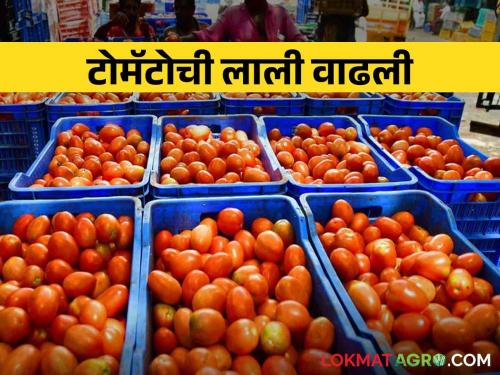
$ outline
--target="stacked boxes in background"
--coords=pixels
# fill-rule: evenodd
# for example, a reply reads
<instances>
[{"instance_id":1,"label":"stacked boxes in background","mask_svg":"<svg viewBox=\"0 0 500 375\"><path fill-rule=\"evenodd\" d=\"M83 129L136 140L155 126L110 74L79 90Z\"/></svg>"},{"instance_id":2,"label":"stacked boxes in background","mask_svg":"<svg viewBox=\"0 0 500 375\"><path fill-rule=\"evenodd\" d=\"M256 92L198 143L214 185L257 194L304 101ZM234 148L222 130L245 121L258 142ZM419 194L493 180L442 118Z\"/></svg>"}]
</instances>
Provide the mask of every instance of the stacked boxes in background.
<instances>
[{"instance_id":1,"label":"stacked boxes in background","mask_svg":"<svg viewBox=\"0 0 500 375\"><path fill-rule=\"evenodd\" d=\"M57 9L59 21L59 29L60 39L63 40L74 37L87 37L94 33L100 8L98 4L97 0L57 0Z\"/></svg>"},{"instance_id":2,"label":"stacked boxes in background","mask_svg":"<svg viewBox=\"0 0 500 375\"><path fill-rule=\"evenodd\" d=\"M497 21L495 13L493 10L487 9L488 12L484 12L484 18L480 20L481 14L478 18L478 23L484 19L481 35L481 42L491 42L495 41L496 31L497 25Z\"/></svg>"},{"instance_id":3,"label":"stacked boxes in background","mask_svg":"<svg viewBox=\"0 0 500 375\"><path fill-rule=\"evenodd\" d=\"M474 26L470 28L467 37L466 41L477 42L491 42L495 41L496 31L496 27L497 19L494 10L484 8L480 10L478 17Z\"/></svg>"},{"instance_id":4,"label":"stacked boxes in background","mask_svg":"<svg viewBox=\"0 0 500 375\"><path fill-rule=\"evenodd\" d=\"M442 26L440 33L440 38L447 39L452 39L454 33L459 31L464 20L464 14L459 12L450 12L445 19Z\"/></svg>"},{"instance_id":5,"label":"stacked boxes in background","mask_svg":"<svg viewBox=\"0 0 500 375\"><path fill-rule=\"evenodd\" d=\"M35 6L32 8L32 2L27 0L13 0L7 2L7 9L9 20L9 28L14 41L37 42L50 41L50 38L48 24L48 18L46 13L40 11L41 9L38 5L38 1L33 1Z\"/></svg>"}]
</instances>

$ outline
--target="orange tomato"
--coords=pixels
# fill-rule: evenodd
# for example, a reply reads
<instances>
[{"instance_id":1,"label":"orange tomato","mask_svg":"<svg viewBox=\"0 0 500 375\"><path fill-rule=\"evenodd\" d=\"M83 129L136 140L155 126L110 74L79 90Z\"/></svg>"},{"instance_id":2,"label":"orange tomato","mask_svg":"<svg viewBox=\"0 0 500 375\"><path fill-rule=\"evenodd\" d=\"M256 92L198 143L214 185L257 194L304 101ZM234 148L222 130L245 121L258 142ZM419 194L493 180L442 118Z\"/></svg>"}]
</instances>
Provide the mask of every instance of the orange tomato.
<instances>
[{"instance_id":1,"label":"orange tomato","mask_svg":"<svg viewBox=\"0 0 500 375\"><path fill-rule=\"evenodd\" d=\"M248 319L238 319L229 326L226 332L226 346L229 351L237 355L243 355L250 354L257 346L259 342L259 333L256 324L252 321Z\"/></svg>"}]
</instances>

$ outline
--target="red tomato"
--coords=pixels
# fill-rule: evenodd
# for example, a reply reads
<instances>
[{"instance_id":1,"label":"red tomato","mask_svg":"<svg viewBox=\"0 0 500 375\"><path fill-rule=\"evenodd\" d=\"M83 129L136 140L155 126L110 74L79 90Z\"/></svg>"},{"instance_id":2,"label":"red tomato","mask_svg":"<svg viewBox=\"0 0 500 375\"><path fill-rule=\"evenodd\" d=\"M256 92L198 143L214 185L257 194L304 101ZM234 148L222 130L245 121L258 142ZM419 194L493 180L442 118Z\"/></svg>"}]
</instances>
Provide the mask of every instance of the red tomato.
<instances>
[{"instance_id":1,"label":"red tomato","mask_svg":"<svg viewBox=\"0 0 500 375\"><path fill-rule=\"evenodd\" d=\"M17 374L36 375L38 370L41 358L41 354L39 350L32 345L25 344L17 347L9 353L4 362L1 369L1 373L6 375L9 374Z\"/></svg>"},{"instance_id":2,"label":"red tomato","mask_svg":"<svg viewBox=\"0 0 500 375\"><path fill-rule=\"evenodd\" d=\"M240 210L233 208L226 208L219 212L217 219L217 224L220 231L225 235L229 236L233 236L242 229L243 225L243 214Z\"/></svg>"},{"instance_id":3,"label":"red tomato","mask_svg":"<svg viewBox=\"0 0 500 375\"><path fill-rule=\"evenodd\" d=\"M113 216L108 214L100 214L96 219L94 223L96 230L96 235L98 240L102 243L106 244L111 242L115 242L119 237L120 231L120 224L117 219Z\"/></svg>"},{"instance_id":4,"label":"red tomato","mask_svg":"<svg viewBox=\"0 0 500 375\"><path fill-rule=\"evenodd\" d=\"M353 302L356 307L362 316L366 319L376 319L379 315L381 306L381 302L379 296L372 287L368 284L363 282L357 281L353 281L348 285L347 291Z\"/></svg>"},{"instance_id":5,"label":"red tomato","mask_svg":"<svg viewBox=\"0 0 500 375\"><path fill-rule=\"evenodd\" d=\"M472 325L468 322L462 319L455 317L447 317L440 320L433 326L432 333L432 340L436 348L440 351L445 353L451 350L458 349L467 352L470 348L474 341L474 331Z\"/></svg>"},{"instance_id":6,"label":"red tomato","mask_svg":"<svg viewBox=\"0 0 500 375\"><path fill-rule=\"evenodd\" d=\"M396 280L389 283L385 296L387 306L394 312L420 312L426 308L429 302L425 293L415 284L410 281L402 279Z\"/></svg>"},{"instance_id":7,"label":"red tomato","mask_svg":"<svg viewBox=\"0 0 500 375\"><path fill-rule=\"evenodd\" d=\"M226 311L227 317L230 322L243 318L252 319L255 317L254 303L251 295L244 287L238 286L229 291L227 295L226 306Z\"/></svg>"},{"instance_id":8,"label":"red tomato","mask_svg":"<svg viewBox=\"0 0 500 375\"><path fill-rule=\"evenodd\" d=\"M221 277L227 277L231 272L233 268L233 258L227 253L221 252L214 254L210 255L207 260L203 266L203 269L206 274L212 280Z\"/></svg>"},{"instance_id":9,"label":"red tomato","mask_svg":"<svg viewBox=\"0 0 500 375\"><path fill-rule=\"evenodd\" d=\"M416 313L405 313L398 316L394 321L393 332L397 340L400 341L404 340L421 341L425 340L431 331L431 322L425 315Z\"/></svg>"},{"instance_id":10,"label":"red tomato","mask_svg":"<svg viewBox=\"0 0 500 375\"><path fill-rule=\"evenodd\" d=\"M451 271L451 261L449 257L445 254L441 252L437 251L426 251L419 254L416 258L414 266L413 265L412 270L417 274L425 277L432 281L439 281L443 280L448 277Z\"/></svg>"},{"instance_id":11,"label":"red tomato","mask_svg":"<svg viewBox=\"0 0 500 375\"><path fill-rule=\"evenodd\" d=\"M117 284L110 287L97 297L97 301L102 303L106 309L108 318L112 318L118 315L123 312L126 307L128 300L128 290L126 286L121 285Z\"/></svg>"},{"instance_id":12,"label":"red tomato","mask_svg":"<svg viewBox=\"0 0 500 375\"><path fill-rule=\"evenodd\" d=\"M109 355L119 360L121 357L123 347L125 338L125 331L123 325L115 321L113 323L113 319L108 319L105 324L104 328L101 332L101 336L103 352L105 355Z\"/></svg>"},{"instance_id":13,"label":"red tomato","mask_svg":"<svg viewBox=\"0 0 500 375\"><path fill-rule=\"evenodd\" d=\"M396 258L397 256L395 247L394 242L387 238L383 238L374 241L367 245L367 252L369 252L371 270L376 273L380 273L383 269L388 268L394 268L396 265Z\"/></svg>"},{"instance_id":14,"label":"red tomato","mask_svg":"<svg viewBox=\"0 0 500 375\"><path fill-rule=\"evenodd\" d=\"M27 337L30 331L30 320L28 315L25 310L17 307L8 307L0 311L0 341L11 345L16 344Z\"/></svg>"},{"instance_id":15,"label":"red tomato","mask_svg":"<svg viewBox=\"0 0 500 375\"><path fill-rule=\"evenodd\" d=\"M42 375L63 375L72 374L74 369L78 366L78 362L76 358L68 349L63 346L54 346L49 349L41 356L41 360L40 367Z\"/></svg>"},{"instance_id":16,"label":"red tomato","mask_svg":"<svg viewBox=\"0 0 500 375\"><path fill-rule=\"evenodd\" d=\"M49 330L49 333L52 340L54 342L57 344L62 345L64 341L64 336L68 328L74 325L78 324L78 320L76 317L69 315L58 315L51 323Z\"/></svg>"},{"instance_id":17,"label":"red tomato","mask_svg":"<svg viewBox=\"0 0 500 375\"><path fill-rule=\"evenodd\" d=\"M359 273L359 267L358 262L356 258L348 249L338 248L331 252L330 257L330 261L332 265L342 281L345 282L355 279Z\"/></svg>"},{"instance_id":18,"label":"red tomato","mask_svg":"<svg viewBox=\"0 0 500 375\"><path fill-rule=\"evenodd\" d=\"M114 256L109 260L107 267L107 273L109 277L112 284L120 284L128 286L130 282L131 268L131 264L129 260L123 256Z\"/></svg>"},{"instance_id":19,"label":"red tomato","mask_svg":"<svg viewBox=\"0 0 500 375\"><path fill-rule=\"evenodd\" d=\"M78 263L79 251L78 246L74 238L69 233L58 231L60 232L54 232L51 236L48 244L49 256L50 259L60 259L65 261L69 264L73 266Z\"/></svg>"},{"instance_id":20,"label":"red tomato","mask_svg":"<svg viewBox=\"0 0 500 375\"><path fill-rule=\"evenodd\" d=\"M67 348L81 360L85 359L99 357L102 353L102 340L99 331L92 326L84 324L77 324L67 328L64 339L64 346Z\"/></svg>"},{"instance_id":21,"label":"red tomato","mask_svg":"<svg viewBox=\"0 0 500 375\"><path fill-rule=\"evenodd\" d=\"M96 280L95 276L87 272L73 272L64 279L63 283L63 287L66 294L70 297L74 298L81 295L90 295L93 291L96 284Z\"/></svg>"},{"instance_id":22,"label":"red tomato","mask_svg":"<svg viewBox=\"0 0 500 375\"><path fill-rule=\"evenodd\" d=\"M457 257L453 263L453 268L462 268L466 270L473 276L481 270L483 266L483 260L478 254L474 253L465 253Z\"/></svg>"},{"instance_id":23,"label":"red tomato","mask_svg":"<svg viewBox=\"0 0 500 375\"><path fill-rule=\"evenodd\" d=\"M41 286L36 288L32 294L28 303L28 308L27 310L33 323L39 326L44 326L50 324L57 315L59 306L59 295L56 290L48 286Z\"/></svg>"},{"instance_id":24,"label":"red tomato","mask_svg":"<svg viewBox=\"0 0 500 375\"><path fill-rule=\"evenodd\" d=\"M403 230L401 224L397 221L391 218L387 217L379 217L373 224L380 229L383 237L386 237L396 241L398 237L402 234Z\"/></svg>"},{"instance_id":25,"label":"red tomato","mask_svg":"<svg viewBox=\"0 0 500 375\"><path fill-rule=\"evenodd\" d=\"M464 300L468 298L473 292L474 288L473 278L467 270L458 268L451 271L447 279L446 284L446 291L449 297L455 300Z\"/></svg>"},{"instance_id":26,"label":"red tomato","mask_svg":"<svg viewBox=\"0 0 500 375\"><path fill-rule=\"evenodd\" d=\"M180 301L182 293L182 289L180 284L175 278L164 272L160 271L153 271L149 274L148 281L148 285L151 291L155 297L162 302L167 304L174 305Z\"/></svg>"}]
</instances>

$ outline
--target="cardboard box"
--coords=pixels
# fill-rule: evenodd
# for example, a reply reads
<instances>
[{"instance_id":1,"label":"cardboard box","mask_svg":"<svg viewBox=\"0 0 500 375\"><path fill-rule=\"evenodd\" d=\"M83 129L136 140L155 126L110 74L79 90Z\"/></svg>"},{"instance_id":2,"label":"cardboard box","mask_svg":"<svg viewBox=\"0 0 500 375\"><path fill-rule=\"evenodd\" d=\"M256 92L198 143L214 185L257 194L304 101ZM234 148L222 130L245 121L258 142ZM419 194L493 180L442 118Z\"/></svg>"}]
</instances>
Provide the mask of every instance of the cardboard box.
<instances>
[{"instance_id":1,"label":"cardboard box","mask_svg":"<svg viewBox=\"0 0 500 375\"><path fill-rule=\"evenodd\" d=\"M450 30L442 29L440 32L439 37L443 39L451 39L452 33L452 31Z\"/></svg>"},{"instance_id":2,"label":"cardboard box","mask_svg":"<svg viewBox=\"0 0 500 375\"><path fill-rule=\"evenodd\" d=\"M496 34L494 33L488 33L482 32L480 40L483 42L492 42L496 41L495 36L496 38Z\"/></svg>"},{"instance_id":3,"label":"cardboard box","mask_svg":"<svg viewBox=\"0 0 500 375\"><path fill-rule=\"evenodd\" d=\"M484 23L483 28L483 33L493 33L493 35L496 31L496 22L488 21Z\"/></svg>"},{"instance_id":4,"label":"cardboard box","mask_svg":"<svg viewBox=\"0 0 500 375\"><path fill-rule=\"evenodd\" d=\"M459 42L465 42L466 40L467 34L463 32L462 32L457 31L453 33L452 37L452 41Z\"/></svg>"},{"instance_id":5,"label":"cardboard box","mask_svg":"<svg viewBox=\"0 0 500 375\"><path fill-rule=\"evenodd\" d=\"M465 21L460 24L459 31L462 32L466 33L474 26L474 22L472 21Z\"/></svg>"},{"instance_id":6,"label":"cardboard box","mask_svg":"<svg viewBox=\"0 0 500 375\"><path fill-rule=\"evenodd\" d=\"M467 42L480 42L481 40L482 39L469 35L468 36L467 34L465 42L466 41Z\"/></svg>"}]
</instances>

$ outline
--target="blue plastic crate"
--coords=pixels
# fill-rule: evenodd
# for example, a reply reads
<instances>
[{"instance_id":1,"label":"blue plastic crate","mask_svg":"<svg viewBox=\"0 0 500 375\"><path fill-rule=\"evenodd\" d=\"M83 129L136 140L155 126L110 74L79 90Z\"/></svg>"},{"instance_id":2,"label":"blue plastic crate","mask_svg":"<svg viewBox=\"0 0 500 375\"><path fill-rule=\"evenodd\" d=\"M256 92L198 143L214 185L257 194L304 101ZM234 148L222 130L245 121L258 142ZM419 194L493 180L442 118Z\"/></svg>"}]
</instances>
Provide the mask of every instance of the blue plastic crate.
<instances>
[{"instance_id":1,"label":"blue plastic crate","mask_svg":"<svg viewBox=\"0 0 500 375\"><path fill-rule=\"evenodd\" d=\"M133 362L133 375L147 374L147 369L152 359L152 337L153 331L151 315L152 307L152 300L147 285L147 280L149 273L153 268L154 262L153 252L151 246L155 234L162 229L167 229L174 233L196 226L203 217L210 216L214 217L220 210L229 207L234 207L242 210L245 216L245 227L249 227L254 219L264 216L273 221L285 218L290 221L294 228L297 239L296 243L303 247L307 258L307 268L311 273L313 281L313 293L310 305L313 315L323 315L332 321L336 328L333 353L374 354L375 350L372 344L367 340L356 335L332 288L329 284L308 239L305 219L297 203L290 198L283 196L262 196L256 197L187 199L163 200L151 202L144 208L143 231L143 247L141 271L138 321L136 345ZM350 368L349 374L362 374L385 373L381 367L363 368Z\"/></svg>"},{"instance_id":2,"label":"blue plastic crate","mask_svg":"<svg viewBox=\"0 0 500 375\"><path fill-rule=\"evenodd\" d=\"M17 14L21 12L31 12L32 9L30 0L12 0L13 9L16 14Z\"/></svg>"},{"instance_id":3,"label":"blue plastic crate","mask_svg":"<svg viewBox=\"0 0 500 375\"><path fill-rule=\"evenodd\" d=\"M174 1L170 1L172 2L165 2L164 5L164 12L167 13L171 13L175 11L174 8Z\"/></svg>"},{"instance_id":4,"label":"blue plastic crate","mask_svg":"<svg viewBox=\"0 0 500 375\"><path fill-rule=\"evenodd\" d=\"M439 94L445 97L445 98L449 98L455 95L454 94L453 92L440 92L437 94Z\"/></svg>"},{"instance_id":5,"label":"blue plastic crate","mask_svg":"<svg viewBox=\"0 0 500 375\"><path fill-rule=\"evenodd\" d=\"M419 167L413 166L409 170L416 176L420 187L434 194L450 207L454 213L458 228L482 251L498 251L500 247L500 180L460 180L456 181L450 180L439 180L430 176ZM488 156L472 147L461 139L455 126L449 122L439 117L395 116L377 116L363 115L358 117L363 125L363 131L371 144L375 146L386 159L394 166L403 166L370 135L370 127L375 126L383 129L392 124L411 127L414 132L421 127L429 127L433 133L440 136L444 139L456 139L463 150L465 155L476 154L484 161ZM468 202L470 194L479 192L498 193L497 200L489 202Z\"/></svg>"},{"instance_id":6,"label":"blue plastic crate","mask_svg":"<svg viewBox=\"0 0 500 375\"><path fill-rule=\"evenodd\" d=\"M35 30L35 28L32 19L24 18L22 18L17 21L15 25L15 30L19 33L20 37L23 42L31 42L36 41Z\"/></svg>"},{"instance_id":7,"label":"blue plastic crate","mask_svg":"<svg viewBox=\"0 0 500 375\"><path fill-rule=\"evenodd\" d=\"M46 115L44 101L33 104L24 104L0 105L0 179L10 178L16 173L22 171L26 171L42 150L46 143Z\"/></svg>"},{"instance_id":8,"label":"blue plastic crate","mask_svg":"<svg viewBox=\"0 0 500 375\"><path fill-rule=\"evenodd\" d=\"M461 99L455 96L448 97L446 101L407 101L393 98L386 94L386 99L384 102L384 112L390 115L430 116L439 116L451 122L459 128L464 110L465 102Z\"/></svg>"},{"instance_id":9,"label":"blue plastic crate","mask_svg":"<svg viewBox=\"0 0 500 375\"><path fill-rule=\"evenodd\" d=\"M154 198L173 197L185 197L251 195L278 194L285 192L286 180L280 169L271 162L272 155L272 151L269 147L259 136L257 121L259 120L253 115L229 115L227 116L219 115L217 116L168 116L160 118L158 130L160 134L156 138L157 143L155 147L156 153L154 158L153 171L151 174L151 184L152 194ZM271 178L271 182L265 183L207 184L165 185L160 184L161 173L160 168L161 159L162 127L168 123L172 123L176 126L178 130L192 124L205 125L210 127L215 137L219 136L222 129L228 127L232 127L236 130L242 130L246 132L249 138L255 141L261 147L261 153L260 158L266 170Z\"/></svg>"},{"instance_id":10,"label":"blue plastic crate","mask_svg":"<svg viewBox=\"0 0 500 375\"><path fill-rule=\"evenodd\" d=\"M261 123L260 135L269 142L267 136L267 132L274 128L278 128L283 136L289 136L293 135L294 128L301 123L305 123L314 128L318 128L321 123L329 121L333 123L338 128L342 128L353 127L357 129L358 135L358 141L368 145L379 169L381 176L387 177L390 181L389 183L342 184L301 184L296 182L284 168L280 167L288 178L287 191L292 195L297 197L304 193L344 191L346 192L365 191L386 191L410 189L416 185L417 179L404 168L391 166L365 139L362 134L361 126L354 120L350 117L346 116L314 117L307 117L297 116L291 117L265 116L260 119ZM279 162L273 153L272 161L279 167Z\"/></svg>"},{"instance_id":11,"label":"blue plastic crate","mask_svg":"<svg viewBox=\"0 0 500 375\"><path fill-rule=\"evenodd\" d=\"M220 97L218 93L212 93L212 98L208 100L191 100L169 101L143 101L139 100L139 95L136 96L133 101L134 105L135 114L147 114L154 115L158 117L164 116L183 115L216 115L219 111Z\"/></svg>"},{"instance_id":12,"label":"blue plastic crate","mask_svg":"<svg viewBox=\"0 0 500 375\"><path fill-rule=\"evenodd\" d=\"M97 117L71 117L58 120L51 130L51 138L42 152L26 173L17 173L8 185L14 199L61 199L91 197L132 196L143 198L149 193L149 180L154 158L157 131L155 129L157 125L155 116L119 116ZM45 188L30 188L36 179L42 178L47 171L57 145L57 136L60 132L71 129L73 125L83 121L92 131L96 132L108 123L113 123L121 126L125 132L131 129L139 129L144 139L150 143L150 150L148 161L142 181L138 183L129 185L105 186Z\"/></svg>"},{"instance_id":13,"label":"blue plastic crate","mask_svg":"<svg viewBox=\"0 0 500 375\"><path fill-rule=\"evenodd\" d=\"M88 104L58 104L59 100L67 93L63 92L46 102L48 123L49 127L53 125L58 119L66 117L83 116L124 116L133 114L133 100L136 94L132 94L126 102L116 103Z\"/></svg>"},{"instance_id":14,"label":"blue plastic crate","mask_svg":"<svg viewBox=\"0 0 500 375\"><path fill-rule=\"evenodd\" d=\"M306 16L308 11L310 7L310 0L298 0L297 5L297 9L295 19L296 23L301 24L306 22Z\"/></svg>"},{"instance_id":15,"label":"blue plastic crate","mask_svg":"<svg viewBox=\"0 0 500 375\"><path fill-rule=\"evenodd\" d=\"M336 273L318 237L315 226L315 221L325 224L331 216L331 204L340 199L344 199L351 204L355 212L363 212L368 215L371 220L383 215L390 216L399 211L410 211L415 217L416 223L422 225L433 234L446 233L450 235L454 242L454 251L458 254L473 252L481 255L485 265L478 276L491 282L496 294L500 292L500 272L494 264L478 251L457 229L451 210L435 197L427 192L417 191L402 191L400 192L364 193L344 194L340 193L332 194L306 194L300 197L300 201L306 215L310 237L317 254L336 293L349 316L355 329L362 337L369 338L374 344L380 353L391 353L391 347L381 333L369 329L347 293ZM405 372L400 368L395 368L396 372Z\"/></svg>"},{"instance_id":16,"label":"blue plastic crate","mask_svg":"<svg viewBox=\"0 0 500 375\"><path fill-rule=\"evenodd\" d=\"M35 40L33 41L44 42L50 42L50 33L48 23L48 17L46 13L33 13L33 24L34 28Z\"/></svg>"},{"instance_id":17,"label":"blue plastic crate","mask_svg":"<svg viewBox=\"0 0 500 375\"><path fill-rule=\"evenodd\" d=\"M273 99L241 99L229 98L223 93L221 93L221 112L225 114L243 114L266 115L278 115L282 116L301 115L305 114L305 98L303 94L297 93L292 93L293 97L291 98Z\"/></svg>"},{"instance_id":18,"label":"blue plastic crate","mask_svg":"<svg viewBox=\"0 0 500 375\"><path fill-rule=\"evenodd\" d=\"M360 93L360 98L332 99L322 99L310 97L307 93L304 93L306 100L306 114L310 116L335 115L349 115L354 116L360 114L383 114L383 103L385 98L381 94L375 93Z\"/></svg>"},{"instance_id":19,"label":"blue plastic crate","mask_svg":"<svg viewBox=\"0 0 500 375\"><path fill-rule=\"evenodd\" d=\"M141 209L141 205L138 199L127 197L113 197L115 198L99 199L92 198L86 199L53 201L49 200L33 201L13 201L0 203L0 212L3 218L0 224L0 234L5 233L12 233L12 227L16 219L23 214L44 215L52 215L60 211L68 211L74 214L85 212L90 212L95 215L106 213L112 214L116 216L127 215L134 219L134 237L132 255L131 276L129 290L129 298L127 310L126 334L120 364L120 375L131 375L132 357L136 334L139 279L140 275L141 255L141 226L142 220Z\"/></svg>"},{"instance_id":20,"label":"blue plastic crate","mask_svg":"<svg viewBox=\"0 0 500 375\"><path fill-rule=\"evenodd\" d=\"M160 37L164 34L166 29L171 26L176 24L176 18L175 13L166 12L166 14L161 13L159 14L154 14L144 17L144 20L155 30L155 34ZM194 17L195 17L198 22L210 25L212 24L212 20L204 13L195 13Z\"/></svg>"}]
</instances>

